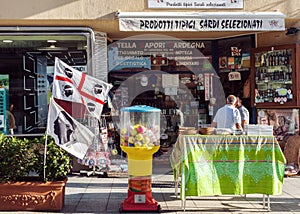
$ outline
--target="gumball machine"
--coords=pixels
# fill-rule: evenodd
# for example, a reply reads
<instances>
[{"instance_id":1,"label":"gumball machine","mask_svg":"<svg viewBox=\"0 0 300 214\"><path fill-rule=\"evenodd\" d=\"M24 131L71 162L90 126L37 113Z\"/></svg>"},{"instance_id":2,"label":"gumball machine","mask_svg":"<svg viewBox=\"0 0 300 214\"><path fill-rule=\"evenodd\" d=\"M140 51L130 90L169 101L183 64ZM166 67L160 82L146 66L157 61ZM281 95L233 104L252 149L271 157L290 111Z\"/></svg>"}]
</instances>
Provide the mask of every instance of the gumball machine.
<instances>
[{"instance_id":1,"label":"gumball machine","mask_svg":"<svg viewBox=\"0 0 300 214\"><path fill-rule=\"evenodd\" d=\"M128 162L128 197L122 202L120 210L123 211L160 211L160 206L156 200L152 196L151 182L152 170L152 158L154 153L157 152L160 146L160 109L142 105L127 107L121 109L120 128L120 139L121 149L127 154Z\"/></svg>"}]
</instances>

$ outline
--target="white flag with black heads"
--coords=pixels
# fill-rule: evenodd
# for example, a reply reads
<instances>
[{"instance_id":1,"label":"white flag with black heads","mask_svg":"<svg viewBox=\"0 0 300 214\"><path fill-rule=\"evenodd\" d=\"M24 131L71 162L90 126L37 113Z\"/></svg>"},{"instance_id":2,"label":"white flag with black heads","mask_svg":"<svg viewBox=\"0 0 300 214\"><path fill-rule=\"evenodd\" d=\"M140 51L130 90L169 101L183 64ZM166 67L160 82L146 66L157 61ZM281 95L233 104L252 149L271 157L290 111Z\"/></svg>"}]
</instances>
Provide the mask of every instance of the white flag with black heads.
<instances>
[{"instance_id":1,"label":"white flag with black heads","mask_svg":"<svg viewBox=\"0 0 300 214\"><path fill-rule=\"evenodd\" d=\"M49 107L47 127L47 134L51 135L55 139L56 144L71 154L78 158L83 159L86 154L89 147L92 143L95 136L90 130L70 116L66 111L55 102L53 98L51 98Z\"/></svg>"},{"instance_id":2,"label":"white flag with black heads","mask_svg":"<svg viewBox=\"0 0 300 214\"><path fill-rule=\"evenodd\" d=\"M91 115L95 117L99 120L102 112L104 103L112 86L112 85L101 80L95 78L89 75L87 75L73 68L62 61L56 57L55 62L54 76L53 85L53 97L63 100L80 103L84 104Z\"/></svg>"}]
</instances>

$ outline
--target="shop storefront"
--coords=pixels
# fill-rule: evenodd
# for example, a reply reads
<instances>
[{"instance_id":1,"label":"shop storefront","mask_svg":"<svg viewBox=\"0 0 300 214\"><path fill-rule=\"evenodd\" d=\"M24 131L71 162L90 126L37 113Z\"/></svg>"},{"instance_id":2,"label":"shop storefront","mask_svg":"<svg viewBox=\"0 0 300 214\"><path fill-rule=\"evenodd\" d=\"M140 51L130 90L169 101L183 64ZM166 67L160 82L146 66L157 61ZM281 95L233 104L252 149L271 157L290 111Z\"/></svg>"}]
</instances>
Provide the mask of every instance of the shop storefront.
<instances>
[{"instance_id":1,"label":"shop storefront","mask_svg":"<svg viewBox=\"0 0 300 214\"><path fill-rule=\"evenodd\" d=\"M57 10L49 11L43 15L34 15L26 21L13 15L4 13L7 18L15 18L15 21L1 20L7 26L0 29L2 61L1 75L6 89L3 113L7 110L10 103L14 104L14 112L16 119L15 133L24 134L44 133L47 113L46 104L50 93L49 88L53 71L54 58L58 57L70 65L89 74L113 84L115 97L121 97L115 105L119 108L123 106L137 104L146 104L161 108L166 116L166 128L175 127L179 119L169 120L175 115L178 108L188 117L184 120L189 122L183 125L196 127L202 124L209 124L216 110L222 103L221 99L217 99L216 105L211 105L219 90L214 79L223 87L220 97L232 94L245 98L244 104L251 110L251 95L244 93L244 86L249 83L250 71L250 50L256 47L258 40L264 32L275 32L284 33L286 26L284 13L267 11L259 12L252 12L251 6L242 1L213 1L207 2L177 1L154 1L148 0L146 5L114 5L109 9L93 8L103 14L110 12L105 18L93 18L89 14L63 15ZM128 98L126 90L126 84L120 84L129 78L135 86L131 90L136 91L133 96ZM142 76L146 69L164 72L161 74L152 76L150 74ZM172 85L168 85L168 77L172 76L172 80L179 81ZM2 125L1 129L5 133L9 133L8 125ZM185 94L180 85L189 91L189 97ZM61 6L61 10L66 10L72 5ZM64 22L60 17L64 17L68 21ZM141 83L142 79L151 83ZM6 121L5 114L1 120ZM74 9L81 5L73 5ZM135 8L131 12L128 8ZM41 17L49 22L44 22ZM34 14L34 8L30 12Z\"/></svg>"},{"instance_id":2,"label":"shop storefront","mask_svg":"<svg viewBox=\"0 0 300 214\"><path fill-rule=\"evenodd\" d=\"M162 109L163 129L166 133L176 132L178 126L193 127L205 127L209 125L217 109L225 104L225 99L229 94L233 94L243 99L243 103L251 113L250 123L256 123L256 114L255 109L251 102L250 87L251 77L250 52L255 46L256 32L265 31L281 31L285 29L284 14L276 12L249 13L237 12L204 12L198 13L183 12L179 13L171 12L121 12L117 14L120 32L139 32L140 35L129 37L115 41L108 46L109 81L114 84L118 102L118 106L124 106L138 104L148 105ZM197 31L206 32L213 31L217 33L241 31L246 33L242 36L234 36L227 38L211 38L203 40L195 38L189 39L180 39L163 34L167 32L180 32L184 34Z\"/></svg>"},{"instance_id":3,"label":"shop storefront","mask_svg":"<svg viewBox=\"0 0 300 214\"><path fill-rule=\"evenodd\" d=\"M51 84L53 80L54 64L55 56L74 68L108 82L114 86L112 90L114 99L103 114L103 126L106 126L108 133L108 146L115 154L119 152L117 131L119 111L122 107L134 105L147 105L161 109L162 115L161 127L162 134L167 134L170 142L175 143L178 125L197 128L210 123L218 108L225 103L225 97L231 93L243 98L243 104L249 109L251 116L250 123L263 123L262 115L274 104L271 100L270 83L266 84L261 78L265 78L264 69L254 61L253 55L261 60L261 55L269 56L272 49L261 50L263 54L251 52L254 48L266 46L271 47L278 44L293 44L300 41L297 33L286 35L286 28L296 27L300 17L291 13L292 8L300 7L298 1L290 1L284 4L256 2L222 0L208 1L192 1L170 0L166 1L148 0L137 0L139 1L111 2L106 1L87 5L84 1L78 1L73 4L50 3L34 8L24 6L24 12L17 11L14 6L1 9L4 18L0 20L3 27L0 28L0 96L0 131L6 134L10 134L6 111L12 103L15 120L14 134L32 136L45 134L48 110L48 101L51 94ZM276 107L285 109L287 116L298 111L298 103L290 100L297 99L295 88L299 78L293 73L293 85L288 83L283 86L293 87L293 98L287 97L288 102L276 102ZM76 115L77 106L61 103ZM261 96L253 97L255 83ZM289 48L277 50L276 55L286 53ZM80 117L81 123L93 124ZM260 76L254 76L255 68ZM297 70L299 65L293 62ZM272 75L273 81L278 75ZM262 11L256 13L258 7ZM257 110L258 105L262 111Z\"/></svg>"}]
</instances>

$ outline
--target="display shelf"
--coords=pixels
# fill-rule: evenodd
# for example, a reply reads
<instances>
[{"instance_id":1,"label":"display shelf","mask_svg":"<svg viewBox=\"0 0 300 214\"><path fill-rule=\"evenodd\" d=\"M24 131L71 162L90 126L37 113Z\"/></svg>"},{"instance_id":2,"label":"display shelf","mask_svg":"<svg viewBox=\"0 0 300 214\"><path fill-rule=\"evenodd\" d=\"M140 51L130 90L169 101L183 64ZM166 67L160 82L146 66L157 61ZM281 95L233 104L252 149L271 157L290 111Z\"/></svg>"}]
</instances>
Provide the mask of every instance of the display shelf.
<instances>
[{"instance_id":1,"label":"display shelf","mask_svg":"<svg viewBox=\"0 0 300 214\"><path fill-rule=\"evenodd\" d=\"M8 134L8 131L9 127L7 121L7 106L8 108L7 99L7 93L6 89L2 88L0 88L0 133L7 134Z\"/></svg>"},{"instance_id":2,"label":"display shelf","mask_svg":"<svg viewBox=\"0 0 300 214\"><path fill-rule=\"evenodd\" d=\"M299 49L299 44L293 45L285 45L270 47L256 48L251 50L251 79L253 84L252 91L251 104L257 108L287 108L299 106L299 95L298 90L299 80L299 76L296 72L299 66L299 62L297 61Z\"/></svg>"}]
</instances>

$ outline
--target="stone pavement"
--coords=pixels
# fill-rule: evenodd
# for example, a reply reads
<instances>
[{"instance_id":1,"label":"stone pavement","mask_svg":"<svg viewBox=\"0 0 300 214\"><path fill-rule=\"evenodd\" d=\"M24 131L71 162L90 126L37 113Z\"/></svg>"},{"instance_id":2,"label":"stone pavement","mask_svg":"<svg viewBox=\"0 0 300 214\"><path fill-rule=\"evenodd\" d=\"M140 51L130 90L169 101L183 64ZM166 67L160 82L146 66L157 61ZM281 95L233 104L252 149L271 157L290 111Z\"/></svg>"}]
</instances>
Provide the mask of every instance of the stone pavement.
<instances>
[{"instance_id":1,"label":"stone pavement","mask_svg":"<svg viewBox=\"0 0 300 214\"><path fill-rule=\"evenodd\" d=\"M153 198L157 200L161 207L160 213L185 213L185 214L192 213L244 213L300 213L300 176L289 177L284 179L283 195L274 196L270 196L271 204L271 212L263 208L262 195L256 194L244 196L229 195L223 196L199 197L187 197L185 212L181 206L181 200L175 197L175 192L173 178L173 174L170 166L168 154L153 158L153 165L152 188ZM97 176L85 176L73 174L69 176L66 188L65 206L60 213L119 213L119 209L122 202L127 196L128 178L109 178ZM0 212L1 213L35 213L33 212ZM147 213L142 211L139 213ZM43 212L36 212L40 214Z\"/></svg>"}]
</instances>

